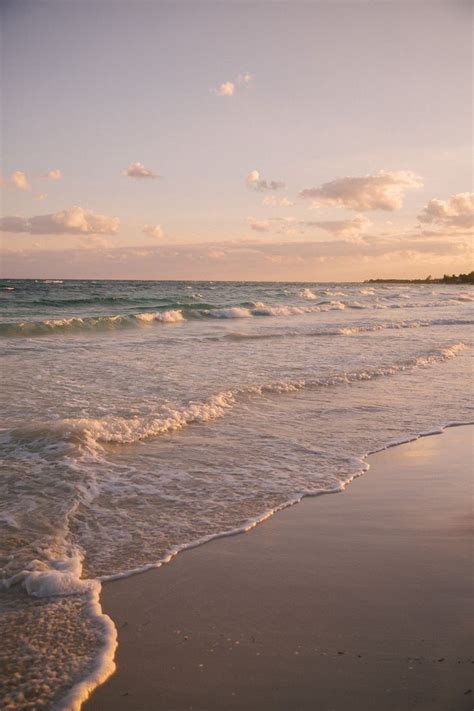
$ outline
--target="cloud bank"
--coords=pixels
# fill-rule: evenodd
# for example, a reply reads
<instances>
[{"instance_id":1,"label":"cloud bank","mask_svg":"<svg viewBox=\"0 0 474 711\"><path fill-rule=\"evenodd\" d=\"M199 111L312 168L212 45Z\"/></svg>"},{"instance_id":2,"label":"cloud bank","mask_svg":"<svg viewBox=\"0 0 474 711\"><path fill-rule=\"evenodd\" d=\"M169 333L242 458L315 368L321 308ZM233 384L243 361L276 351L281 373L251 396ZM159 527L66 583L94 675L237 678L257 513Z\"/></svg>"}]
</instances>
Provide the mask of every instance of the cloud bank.
<instances>
[{"instance_id":1,"label":"cloud bank","mask_svg":"<svg viewBox=\"0 0 474 711\"><path fill-rule=\"evenodd\" d=\"M249 279L317 281L356 280L384 276L414 277L464 271L469 267L472 252L468 238L454 235L448 240L426 238L414 233L401 238L367 237L362 241L338 238L322 241L271 242L257 239L237 242L217 242L202 244L158 245L116 248L88 241L79 249L48 251L20 248L16 242L10 250L4 250L3 272L11 277L82 278L191 279Z\"/></svg>"}]
</instances>

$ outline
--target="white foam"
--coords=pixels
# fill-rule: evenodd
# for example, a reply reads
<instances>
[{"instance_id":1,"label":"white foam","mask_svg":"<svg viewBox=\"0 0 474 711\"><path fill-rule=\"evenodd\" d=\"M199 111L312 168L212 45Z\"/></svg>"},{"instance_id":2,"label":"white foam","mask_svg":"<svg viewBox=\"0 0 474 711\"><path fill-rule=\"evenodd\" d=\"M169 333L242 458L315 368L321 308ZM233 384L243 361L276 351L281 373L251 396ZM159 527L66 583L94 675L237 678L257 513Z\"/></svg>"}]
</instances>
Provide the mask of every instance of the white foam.
<instances>
[{"instance_id":1,"label":"white foam","mask_svg":"<svg viewBox=\"0 0 474 711\"><path fill-rule=\"evenodd\" d=\"M6 589L18 584L22 586L30 596L41 598L76 595L84 596L87 602L86 609L87 615L92 622L100 625L102 633L102 644L95 658L95 662L89 674L77 684L75 684L67 694L54 705L54 711L79 711L82 705L96 687L103 683L116 669L114 658L117 645L117 630L111 618L103 612L100 603L101 582L96 579L81 579L83 554L76 550L67 555L51 557L44 561L34 560L22 571L2 582L2 587Z\"/></svg>"},{"instance_id":2,"label":"white foam","mask_svg":"<svg viewBox=\"0 0 474 711\"><path fill-rule=\"evenodd\" d=\"M308 288L305 288L299 292L299 297L304 299L313 300L317 298L316 294Z\"/></svg>"},{"instance_id":3,"label":"white foam","mask_svg":"<svg viewBox=\"0 0 474 711\"><path fill-rule=\"evenodd\" d=\"M393 447L413 442L422 437L441 434L446 428L471 424L473 426L474 422L451 422L426 432L421 432L413 436L391 441L378 449L368 452L361 458L351 457L351 463L356 467L354 471L336 486L326 489L317 488L300 492L290 499L248 520L242 526L204 536L191 542L174 547L165 553L163 557L155 562L119 573L101 576L97 582L111 581L128 577L158 568L168 563L181 552L199 547L211 541L248 532L267 520L277 513L298 503L304 498L340 493L345 490L350 483L368 471L370 467L367 457ZM98 588L89 593L90 599L89 603L91 615L100 621L103 627L104 644L96 660L95 668L88 677L75 686L61 702L55 707L55 711L80 711L81 706L95 688L106 681L116 668L114 658L117 645L117 631L111 618L104 614L100 606Z\"/></svg>"},{"instance_id":4,"label":"white foam","mask_svg":"<svg viewBox=\"0 0 474 711\"><path fill-rule=\"evenodd\" d=\"M236 318L248 318L252 316L252 313L249 309L241 307L231 307L227 308L222 308L210 310L205 313L214 318L233 319Z\"/></svg>"},{"instance_id":5,"label":"white foam","mask_svg":"<svg viewBox=\"0 0 474 711\"><path fill-rule=\"evenodd\" d=\"M184 319L183 315L181 310L169 310L171 311L157 312L145 312L137 314L131 317L138 321L144 323L151 323L156 321L163 323L175 323L183 321Z\"/></svg>"},{"instance_id":6,"label":"white foam","mask_svg":"<svg viewBox=\"0 0 474 711\"><path fill-rule=\"evenodd\" d=\"M391 376L403 371L433 365L453 358L466 349L464 343L455 343L450 346L433 351L426 354L389 365L339 373L316 379L283 380L267 383L231 388L213 395L204 401L192 401L181 407L164 406L155 414L143 417L137 416L129 418L117 416L108 416L101 418L67 418L12 431L20 439L26 435L35 438L57 436L62 440L75 436L88 447L89 452L97 453L103 443L129 444L153 437L171 433L194 423L205 423L222 417L241 399L250 396L261 396L265 394L275 394L294 393L305 389L340 385L366 381L385 376Z\"/></svg>"},{"instance_id":7,"label":"white foam","mask_svg":"<svg viewBox=\"0 0 474 711\"><path fill-rule=\"evenodd\" d=\"M115 672L116 666L114 659L118 644L117 637L117 630L113 621L108 615L103 612L100 602L101 583L95 580L96 586L87 593L88 600L87 607L89 618L99 624L102 629L102 645L96 656L94 666L88 675L78 683L74 685L71 689L54 707L54 711L80 711L83 704L95 689L102 684Z\"/></svg>"},{"instance_id":8,"label":"white foam","mask_svg":"<svg viewBox=\"0 0 474 711\"><path fill-rule=\"evenodd\" d=\"M322 311L335 310L343 310L347 307L346 306L343 302L332 300L328 302L324 302L320 303L320 307Z\"/></svg>"},{"instance_id":9,"label":"white foam","mask_svg":"<svg viewBox=\"0 0 474 711\"><path fill-rule=\"evenodd\" d=\"M25 569L2 581L2 588L7 589L19 583L29 595L40 598L45 597L81 594L93 590L97 587L97 582L93 580L85 580L81 578L83 557L81 552L75 550L68 554L56 557L52 555L43 560L33 560Z\"/></svg>"}]
</instances>

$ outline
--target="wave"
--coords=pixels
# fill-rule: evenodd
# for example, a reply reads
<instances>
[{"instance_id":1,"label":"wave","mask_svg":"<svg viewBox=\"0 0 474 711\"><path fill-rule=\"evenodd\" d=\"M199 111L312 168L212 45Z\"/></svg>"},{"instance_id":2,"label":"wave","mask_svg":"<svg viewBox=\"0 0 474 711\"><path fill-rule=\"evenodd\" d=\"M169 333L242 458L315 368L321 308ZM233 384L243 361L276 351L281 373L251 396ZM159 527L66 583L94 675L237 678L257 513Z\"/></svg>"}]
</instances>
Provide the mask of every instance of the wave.
<instances>
[{"instance_id":1,"label":"wave","mask_svg":"<svg viewBox=\"0 0 474 711\"><path fill-rule=\"evenodd\" d=\"M412 303L403 304L374 302L362 303L355 300L340 301L332 299L320 300L315 303L294 305L287 304L277 305L269 305L262 302L253 302L230 306L214 306L205 302L187 303L178 302L165 305L169 307L164 311L164 305L155 307L160 310L152 310L139 313L90 316L76 316L54 319L8 322L0 323L0 337L36 336L85 331L107 331L147 324L160 323L174 323L191 320L210 319L243 319L257 317L285 317L306 315L320 312L337 311L346 309L371 310L410 308L422 306L431 308L445 306L467 304L473 299L468 295L461 295L455 299L421 305ZM71 304L89 303L88 299L81 300L70 300ZM313 301L314 293L310 297L305 289L303 298ZM119 301L121 297L111 297L103 301ZM56 306L62 305L66 302L54 302Z\"/></svg>"},{"instance_id":2,"label":"wave","mask_svg":"<svg viewBox=\"0 0 474 711\"><path fill-rule=\"evenodd\" d=\"M63 284L64 282L64 280L58 279L45 279L41 280L35 280L36 283L51 284Z\"/></svg>"},{"instance_id":3,"label":"wave","mask_svg":"<svg viewBox=\"0 0 474 711\"><path fill-rule=\"evenodd\" d=\"M107 331L136 326L141 324L164 323L175 323L186 320L213 318L214 319L238 319L256 317L301 315L321 311L345 308L338 302L328 302L324 308L317 306L267 306L262 303L258 302L251 307L234 306L223 308L202 308L202 305L187 305L183 308L164 311L152 311L135 314L74 317L37 321L5 322L0 324L0 336L8 337L23 336L36 336L58 334L81 331Z\"/></svg>"},{"instance_id":4,"label":"wave","mask_svg":"<svg viewBox=\"0 0 474 711\"><path fill-rule=\"evenodd\" d=\"M136 416L132 417L110 416L99 418L68 418L21 427L4 433L4 441L12 445L30 443L51 445L51 440L63 442L75 443L80 447L85 447L90 454L98 455L105 444L130 444L178 431L191 424L206 423L222 417L240 401L247 398L296 393L308 389L357 383L367 381L386 376L391 376L404 371L432 365L452 359L468 347L463 343L456 343L449 346L391 365L385 365L313 379L286 380L230 388L213 395L204 401L191 401L187 405L174 407L164 406L154 414L144 417Z\"/></svg>"},{"instance_id":5,"label":"wave","mask_svg":"<svg viewBox=\"0 0 474 711\"><path fill-rule=\"evenodd\" d=\"M73 685L55 705L56 711L79 711L95 689L106 681L116 671L115 656L118 645L118 635L116 626L111 618L103 612L100 601L100 595L103 582L126 578L165 565L181 552L202 546L213 540L239 535L248 532L266 521L277 513L298 503L304 498L335 494L345 490L352 481L367 472L370 468L367 458L375 453L428 436L442 434L446 428L474 424L474 422L447 422L437 428L388 442L376 450L370 451L360 458L353 458L354 470L337 485L329 488L315 488L301 491L285 501L249 519L237 527L216 532L176 546L166 551L162 557L150 563L131 569L87 580L81 579L83 554L74 550L68 559L61 558L51 559L49 565L43 565L44 585L36 587L33 581L38 580L35 561L27 568L3 583L3 587L7 588L19 582L35 597L82 594L87 602L87 613L92 622L100 627L102 632L101 644L93 663L87 675ZM65 567L65 575L70 577L71 587L67 589L56 573ZM457 344L447 349L452 351L463 344Z\"/></svg>"},{"instance_id":6,"label":"wave","mask_svg":"<svg viewBox=\"0 0 474 711\"><path fill-rule=\"evenodd\" d=\"M74 317L59 319L49 319L42 321L29 321L0 324L0 336L35 336L69 332L93 330L113 330L120 328L132 327L141 324L156 322L165 323L175 323L184 320L182 312L177 310L158 312L145 312L137 314L88 317Z\"/></svg>"},{"instance_id":7,"label":"wave","mask_svg":"<svg viewBox=\"0 0 474 711\"><path fill-rule=\"evenodd\" d=\"M299 297L302 298L310 300L315 300L317 297L315 293L308 288L305 288L299 292Z\"/></svg>"},{"instance_id":8,"label":"wave","mask_svg":"<svg viewBox=\"0 0 474 711\"><path fill-rule=\"evenodd\" d=\"M372 333L387 330L398 330L416 328L423 328L435 326L455 326L474 325L474 320L460 319L429 319L425 320L401 321L391 321L378 323L364 326L344 327L333 329L327 329L304 331L298 331L292 330L275 332L255 333L234 332L221 335L206 336L205 340L261 340L291 338L310 338L340 336L349 336L367 333Z\"/></svg>"}]
</instances>

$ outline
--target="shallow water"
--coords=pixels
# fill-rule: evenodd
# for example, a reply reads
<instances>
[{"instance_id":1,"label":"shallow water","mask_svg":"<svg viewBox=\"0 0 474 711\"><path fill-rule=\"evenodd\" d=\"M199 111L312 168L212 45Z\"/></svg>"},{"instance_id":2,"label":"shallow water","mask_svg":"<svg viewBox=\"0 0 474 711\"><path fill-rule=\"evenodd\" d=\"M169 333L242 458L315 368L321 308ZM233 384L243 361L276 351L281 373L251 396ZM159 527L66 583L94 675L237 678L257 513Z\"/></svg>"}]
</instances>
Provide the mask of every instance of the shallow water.
<instances>
[{"instance_id":1,"label":"shallow water","mask_svg":"<svg viewBox=\"0 0 474 711\"><path fill-rule=\"evenodd\" d=\"M77 684L67 704L70 708L88 693L81 680L93 687L110 670L115 634L97 603L101 580L155 564L176 550L222 533L242 529L303 495L337 491L366 468L366 453L455 422L474 420L469 387L473 290L467 286L249 283L3 281L0 285L0 338L4 403L1 427L3 461L0 479L1 564L3 568L2 617L7 690L5 708L49 708Z\"/></svg>"}]
</instances>

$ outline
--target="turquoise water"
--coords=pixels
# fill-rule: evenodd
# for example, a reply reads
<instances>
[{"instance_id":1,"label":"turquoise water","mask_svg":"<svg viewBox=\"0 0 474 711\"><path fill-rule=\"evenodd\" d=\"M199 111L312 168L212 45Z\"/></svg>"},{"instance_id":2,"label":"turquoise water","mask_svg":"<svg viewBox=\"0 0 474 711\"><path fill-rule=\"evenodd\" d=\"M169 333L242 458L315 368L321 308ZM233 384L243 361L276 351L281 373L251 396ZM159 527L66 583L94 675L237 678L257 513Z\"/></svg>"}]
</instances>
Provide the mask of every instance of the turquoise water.
<instances>
[{"instance_id":1,"label":"turquoise water","mask_svg":"<svg viewBox=\"0 0 474 711\"><path fill-rule=\"evenodd\" d=\"M112 669L114 625L102 615L98 599L101 581L158 563L180 549L220 534L245 528L304 495L338 491L366 468L366 453L447 425L474 420L470 387L473 290L468 286L185 282L11 281L0 282L0 333L2 389L1 550L4 657L18 675L10 689L5 678L6 699L12 708L51 707L62 698L70 709L87 695L84 679L93 687Z\"/></svg>"}]
</instances>

